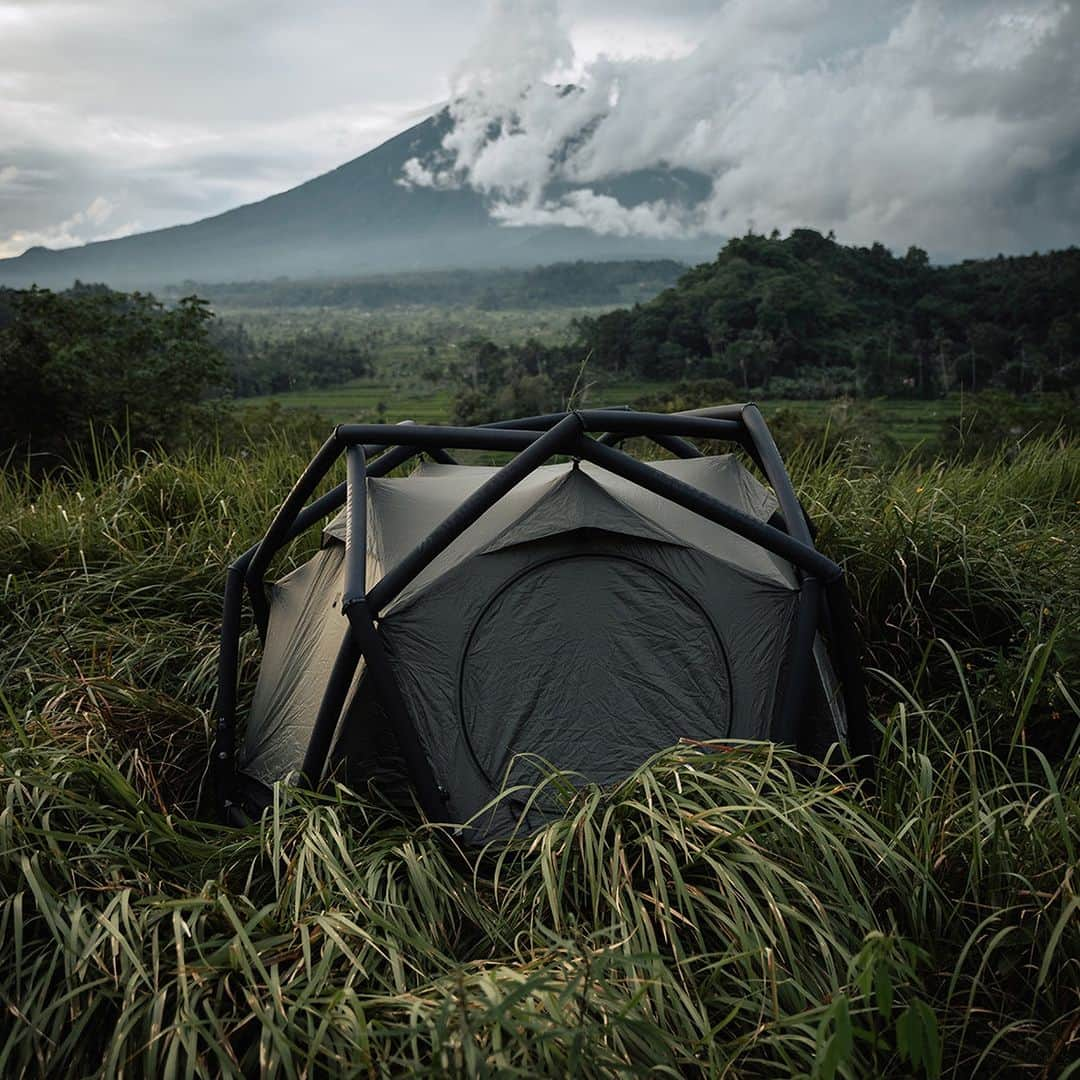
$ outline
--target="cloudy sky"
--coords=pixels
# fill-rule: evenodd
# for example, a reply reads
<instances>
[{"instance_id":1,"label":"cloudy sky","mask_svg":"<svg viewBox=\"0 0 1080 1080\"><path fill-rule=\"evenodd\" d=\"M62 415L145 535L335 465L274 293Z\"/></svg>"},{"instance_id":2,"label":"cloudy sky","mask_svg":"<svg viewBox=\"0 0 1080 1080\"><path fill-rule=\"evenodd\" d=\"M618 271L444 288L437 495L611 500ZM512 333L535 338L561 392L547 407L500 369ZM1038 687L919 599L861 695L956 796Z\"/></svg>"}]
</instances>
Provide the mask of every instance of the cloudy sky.
<instances>
[{"instance_id":1,"label":"cloudy sky","mask_svg":"<svg viewBox=\"0 0 1080 1080\"><path fill-rule=\"evenodd\" d=\"M0 258L37 244L59 247L192 220L271 194L351 159L452 99L457 125L438 160L412 161L403 183L474 186L490 198L493 213L508 226L541 222L586 225L602 232L668 235L814 226L852 242L918 243L942 258L1080 244L1080 0L494 0L398 0L392 5L361 0L0 0ZM657 204L629 210L588 189L607 175L662 163L695 169L713 178L710 197L695 209ZM579 191L552 199L551 181L573 180ZM552 82L580 87L569 101L550 92ZM500 139L488 138L493 120L503 125Z\"/></svg>"}]
</instances>

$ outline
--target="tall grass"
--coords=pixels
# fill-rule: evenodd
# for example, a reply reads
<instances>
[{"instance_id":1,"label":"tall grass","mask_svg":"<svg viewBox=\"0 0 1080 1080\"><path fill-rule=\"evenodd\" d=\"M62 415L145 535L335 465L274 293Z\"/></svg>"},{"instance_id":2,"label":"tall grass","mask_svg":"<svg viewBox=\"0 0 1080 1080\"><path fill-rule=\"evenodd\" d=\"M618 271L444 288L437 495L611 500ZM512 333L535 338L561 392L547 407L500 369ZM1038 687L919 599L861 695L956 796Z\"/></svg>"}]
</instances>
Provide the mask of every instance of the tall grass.
<instances>
[{"instance_id":1,"label":"tall grass","mask_svg":"<svg viewBox=\"0 0 1080 1080\"><path fill-rule=\"evenodd\" d=\"M1059 1076L1080 1074L1080 916L1076 674L1080 447L1045 443L1020 456L961 465L904 463L881 472L808 455L795 463L796 483L821 527L820 543L848 566L862 619L880 744L876 785L867 789L840 756L822 765L776 747L737 744L672 747L612 790L580 789L557 820L501 851L460 848L455 831L405 818L367 792L302 793L282 788L263 822L238 832L194 821L194 790L207 747L221 568L252 540L294 477L304 453L276 443L249 455L124 460L54 480L0 476L0 672L4 729L0 741L0 1074L387 1075ZM252 673L256 647L246 638L243 664Z\"/></svg>"}]
</instances>

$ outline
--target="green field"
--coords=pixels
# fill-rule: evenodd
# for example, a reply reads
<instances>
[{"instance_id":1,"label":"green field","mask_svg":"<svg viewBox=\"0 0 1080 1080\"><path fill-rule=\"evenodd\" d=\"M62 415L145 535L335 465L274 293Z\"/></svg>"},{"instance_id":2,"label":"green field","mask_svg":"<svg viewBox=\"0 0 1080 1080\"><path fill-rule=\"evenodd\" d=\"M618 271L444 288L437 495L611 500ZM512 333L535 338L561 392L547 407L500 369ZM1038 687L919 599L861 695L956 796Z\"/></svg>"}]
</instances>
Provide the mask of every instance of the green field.
<instances>
[{"instance_id":1,"label":"green field","mask_svg":"<svg viewBox=\"0 0 1080 1080\"><path fill-rule=\"evenodd\" d=\"M340 386L243 400L242 405L265 405L274 400L286 409L314 409L331 423L359 422L379 419L393 422L408 419L421 423L447 423L450 418L450 391L440 388L425 390L413 384L402 384L380 379L357 379ZM873 402L885 431L904 448L938 437L942 420L959 409L958 399L927 401L896 399ZM581 403L596 406L629 404L638 398L664 390L668 384L640 380L612 383L589 387ZM829 407L826 401L762 400L759 405L767 419L779 409L790 408L809 413L823 412Z\"/></svg>"},{"instance_id":2,"label":"green field","mask_svg":"<svg viewBox=\"0 0 1080 1080\"><path fill-rule=\"evenodd\" d=\"M274 400L285 408L309 408L317 411L333 423L339 423L379 418L392 422L409 419L425 423L446 423L450 421L451 392L442 388L425 390L412 385L401 386L386 380L357 379L338 387L301 391L269 397L246 399L240 404L267 404ZM635 399L662 388L663 384L638 381L621 383L588 390L582 397L584 402L598 406L628 404ZM380 414L380 404L386 411Z\"/></svg>"}]
</instances>

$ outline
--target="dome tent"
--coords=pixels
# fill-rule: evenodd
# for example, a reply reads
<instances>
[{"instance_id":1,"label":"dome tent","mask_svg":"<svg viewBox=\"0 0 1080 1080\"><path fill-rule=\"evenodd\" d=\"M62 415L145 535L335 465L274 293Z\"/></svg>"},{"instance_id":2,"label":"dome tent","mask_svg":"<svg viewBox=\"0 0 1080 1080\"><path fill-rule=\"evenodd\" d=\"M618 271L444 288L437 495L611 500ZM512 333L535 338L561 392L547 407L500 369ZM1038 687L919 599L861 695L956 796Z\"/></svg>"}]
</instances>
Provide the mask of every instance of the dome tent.
<instances>
[{"instance_id":1,"label":"dome tent","mask_svg":"<svg viewBox=\"0 0 1080 1080\"><path fill-rule=\"evenodd\" d=\"M215 775L219 810L228 821L265 806L273 782L297 773L314 785L331 775L409 783L431 819L464 823L490 804L506 784L529 784L529 762L540 759L602 784L617 782L654 752L681 739L776 739L815 753L840 740L861 749L866 723L842 571L814 548L810 528L758 409L750 404L670 415L591 409L471 428L342 424L332 435L286 500L263 540L229 569L223 630ZM259 675L242 740L234 738L240 607L246 583L263 643ZM324 528L322 547L308 562L267 588L263 579L272 557L290 538L341 508ZM771 492L732 453L705 456L688 438L731 441L747 450L773 488ZM611 445L634 435L652 438L676 457L644 464ZM447 451L460 448L517 451L507 466L461 465ZM304 504L338 455L347 455L347 481L304 509ZM498 835L511 827L516 805L504 800L483 823L483 835ZM387 475L409 458L430 457L405 478ZM827 640L843 677L842 690L833 672Z\"/></svg>"}]
</instances>

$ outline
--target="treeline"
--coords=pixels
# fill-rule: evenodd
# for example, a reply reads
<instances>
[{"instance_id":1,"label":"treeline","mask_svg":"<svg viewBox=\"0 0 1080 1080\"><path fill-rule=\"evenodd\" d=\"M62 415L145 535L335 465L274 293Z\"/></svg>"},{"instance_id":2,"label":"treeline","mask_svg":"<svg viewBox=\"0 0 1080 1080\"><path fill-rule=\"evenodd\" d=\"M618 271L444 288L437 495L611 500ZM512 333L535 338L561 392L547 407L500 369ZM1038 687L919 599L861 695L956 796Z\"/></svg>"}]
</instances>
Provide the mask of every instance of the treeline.
<instances>
[{"instance_id":1,"label":"treeline","mask_svg":"<svg viewBox=\"0 0 1080 1080\"><path fill-rule=\"evenodd\" d=\"M280 280L220 284L187 282L162 294L173 299L194 293L207 298L215 305L237 308L270 309L289 307L342 307L376 309L421 305L477 307L486 310L522 310L551 307L600 306L646 300L674 282L687 268L674 260L634 260L610 262L575 262L554 264L526 270L463 270L420 272L346 279Z\"/></svg>"},{"instance_id":2,"label":"treeline","mask_svg":"<svg viewBox=\"0 0 1080 1080\"><path fill-rule=\"evenodd\" d=\"M1018 394L1075 388L1080 370L1080 249L935 267L918 247L898 258L879 243L868 247L843 246L813 230L799 229L787 237L750 235L729 241L714 262L695 267L650 302L579 321L577 347L597 370L649 378L727 378L745 391L756 388L781 397L830 398L838 395L937 397L961 388L972 391L998 387Z\"/></svg>"},{"instance_id":3,"label":"treeline","mask_svg":"<svg viewBox=\"0 0 1080 1080\"><path fill-rule=\"evenodd\" d=\"M695 267L650 301L576 321L576 338L569 346L546 346L533 342L502 352L502 373L489 377L504 398L518 381L535 397L539 385L554 400L566 396L584 366L590 375L689 382L726 380L742 395L826 400L840 396L936 398L957 391L1003 390L1015 394L1074 391L1080 379L1080 249L935 267L918 247L898 258L882 245L846 247L812 230L799 229L787 237L750 235L729 241L713 262ZM493 368L493 352L475 343L459 386L460 416L475 414L480 379L473 372Z\"/></svg>"},{"instance_id":4,"label":"treeline","mask_svg":"<svg viewBox=\"0 0 1080 1080\"><path fill-rule=\"evenodd\" d=\"M89 448L101 433L118 435L135 448L177 444L210 420L214 408L209 402L228 383L224 358L209 340L208 324L213 317L204 301L192 296L166 307L151 295L118 293L101 286L79 286L62 294L43 289L0 290L0 451L10 461L30 454L42 467Z\"/></svg>"},{"instance_id":5,"label":"treeline","mask_svg":"<svg viewBox=\"0 0 1080 1080\"><path fill-rule=\"evenodd\" d=\"M230 399L335 384L371 373L371 348L346 339L338 330L305 330L268 342L256 341L242 324L216 320L206 300L189 295L167 305L148 294L116 292L102 285L80 285L61 293L40 289L0 291L0 455L43 468L91 451L95 441L121 439L132 448L177 447L205 437L232 438Z\"/></svg>"}]
</instances>

